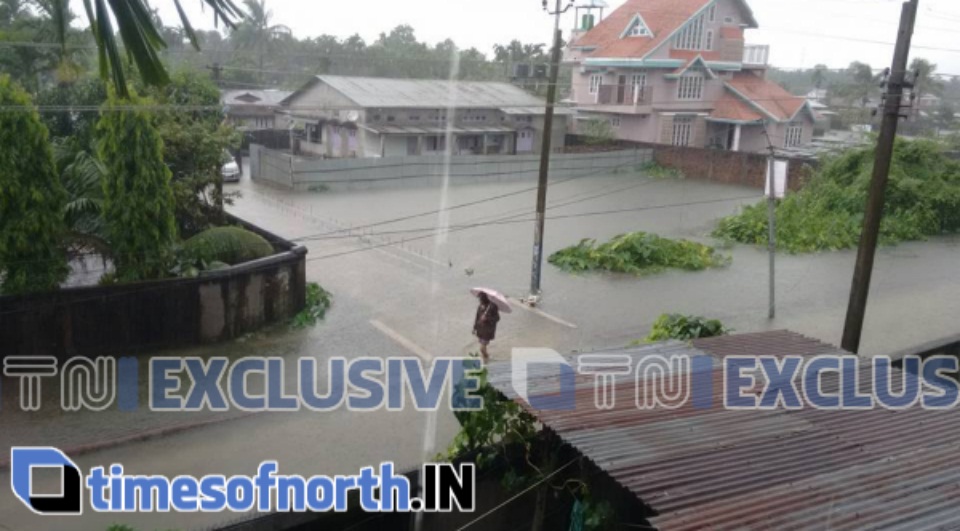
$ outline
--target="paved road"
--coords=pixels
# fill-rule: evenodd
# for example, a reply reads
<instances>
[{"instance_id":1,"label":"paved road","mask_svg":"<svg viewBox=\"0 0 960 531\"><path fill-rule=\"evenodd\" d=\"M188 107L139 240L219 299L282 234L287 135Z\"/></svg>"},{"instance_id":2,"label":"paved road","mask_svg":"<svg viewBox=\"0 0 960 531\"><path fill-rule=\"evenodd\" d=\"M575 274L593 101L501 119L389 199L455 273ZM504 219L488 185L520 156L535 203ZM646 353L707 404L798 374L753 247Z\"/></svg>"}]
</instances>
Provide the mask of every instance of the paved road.
<instances>
[{"instance_id":1,"label":"paved road","mask_svg":"<svg viewBox=\"0 0 960 531\"><path fill-rule=\"evenodd\" d=\"M492 286L517 297L527 294L532 237L533 182L453 185L445 196L439 188L325 193L292 193L245 182L234 187L243 194L231 211L288 238L304 238L310 249L308 277L335 293L335 305L326 322L310 332L267 334L236 343L176 354L301 357L419 355L423 357L457 355L475 350L469 331L475 303L466 293L474 285ZM774 322L766 320L767 258L763 250L740 246L730 249L734 262L730 268L698 273L671 273L645 278L610 275L567 275L547 265L544 272L545 299L540 313L519 309L504 318L493 354L505 359L513 346L548 346L564 351L609 348L643 336L659 314L671 311L715 316L741 332L788 328L836 343L840 335L854 257L851 252L779 258L780 313ZM263 414L80 457L81 467L119 462L140 473L250 473L262 459L280 457L282 469L308 473L342 473L387 459L410 467L447 446L458 426L449 411L435 417L409 410L397 413ZM546 243L547 254L585 238L608 238L626 231L640 230L707 241L715 220L758 198L756 190L690 181L652 181L639 175L621 174L568 181L551 187ZM955 316L960 308L955 264L960 263L960 240L951 238L884 249L879 254L864 345L867 353L884 353L955 332ZM147 413L63 414L51 412L24 418L8 407L2 412L5 424L18 430L0 430L2 444L56 444L67 447L189 421L223 419L215 414L160 416ZM225 515L183 515L108 517L88 515L79 521L40 520L6 496L0 498L0 529L103 529L112 522L129 523L141 529L205 527L225 521ZM368 227L366 241L359 240L357 227L402 217L411 219ZM477 202L442 217L435 212L440 205L454 206ZM354 226L353 232L332 232ZM0 472L0 484L10 481Z\"/></svg>"}]
</instances>

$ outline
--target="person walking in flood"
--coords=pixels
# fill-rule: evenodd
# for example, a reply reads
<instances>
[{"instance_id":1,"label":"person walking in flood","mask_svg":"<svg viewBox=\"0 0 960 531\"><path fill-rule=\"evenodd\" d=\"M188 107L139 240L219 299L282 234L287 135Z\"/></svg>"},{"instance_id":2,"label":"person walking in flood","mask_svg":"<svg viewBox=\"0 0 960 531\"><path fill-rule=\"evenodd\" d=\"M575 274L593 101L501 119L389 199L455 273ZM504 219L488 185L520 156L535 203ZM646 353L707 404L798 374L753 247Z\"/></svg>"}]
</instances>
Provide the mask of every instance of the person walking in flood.
<instances>
[{"instance_id":1,"label":"person walking in flood","mask_svg":"<svg viewBox=\"0 0 960 531\"><path fill-rule=\"evenodd\" d=\"M478 296L480 303L476 315L473 333L477 336L481 346L480 350L484 361L489 361L489 354L487 348L491 341L495 340L497 325L500 319L499 310L496 304L491 301L486 293L482 292Z\"/></svg>"},{"instance_id":2,"label":"person walking in flood","mask_svg":"<svg viewBox=\"0 0 960 531\"><path fill-rule=\"evenodd\" d=\"M478 298L480 303L476 313L473 330L481 345L481 353L485 362L491 360L488 351L488 346L495 338L500 317L500 313L512 313L512 309L506 296L495 290L487 288L472 288L471 293Z\"/></svg>"}]
</instances>

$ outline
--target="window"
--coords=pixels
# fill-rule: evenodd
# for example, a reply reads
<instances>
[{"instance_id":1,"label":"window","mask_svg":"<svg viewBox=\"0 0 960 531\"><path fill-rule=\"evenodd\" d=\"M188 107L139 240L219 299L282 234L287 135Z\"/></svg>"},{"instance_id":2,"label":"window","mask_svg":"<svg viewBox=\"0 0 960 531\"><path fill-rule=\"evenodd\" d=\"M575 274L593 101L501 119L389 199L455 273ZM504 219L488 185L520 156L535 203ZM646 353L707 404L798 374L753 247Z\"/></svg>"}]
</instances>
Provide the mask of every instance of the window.
<instances>
[{"instance_id":1,"label":"window","mask_svg":"<svg viewBox=\"0 0 960 531\"><path fill-rule=\"evenodd\" d=\"M593 74L595 75L591 75L589 85L589 94L598 94L599 90L602 85L602 79L603 81L602 75L598 74Z\"/></svg>"},{"instance_id":2,"label":"window","mask_svg":"<svg viewBox=\"0 0 960 531\"><path fill-rule=\"evenodd\" d=\"M733 17L729 16L724 18L724 24L728 25L732 25L735 23L735 19Z\"/></svg>"},{"instance_id":3,"label":"window","mask_svg":"<svg viewBox=\"0 0 960 531\"><path fill-rule=\"evenodd\" d=\"M702 50L704 45L705 21L704 13L689 22L677 35L674 42L674 48L681 50Z\"/></svg>"},{"instance_id":4,"label":"window","mask_svg":"<svg viewBox=\"0 0 960 531\"><path fill-rule=\"evenodd\" d=\"M694 120L694 116L675 116L673 126L672 145L681 147L690 146L692 137Z\"/></svg>"},{"instance_id":5,"label":"window","mask_svg":"<svg viewBox=\"0 0 960 531\"><path fill-rule=\"evenodd\" d=\"M785 142L785 148L800 146L802 143L803 126L799 124L792 124L787 127Z\"/></svg>"},{"instance_id":6,"label":"window","mask_svg":"<svg viewBox=\"0 0 960 531\"><path fill-rule=\"evenodd\" d=\"M678 100L700 100L703 96L704 78L702 74L698 73L690 73L682 76L679 81L678 96Z\"/></svg>"},{"instance_id":7,"label":"window","mask_svg":"<svg viewBox=\"0 0 960 531\"><path fill-rule=\"evenodd\" d=\"M621 125L621 119L619 116L615 116L610 119L610 125L615 128L619 128Z\"/></svg>"},{"instance_id":8,"label":"window","mask_svg":"<svg viewBox=\"0 0 960 531\"><path fill-rule=\"evenodd\" d=\"M713 51L714 33L712 30L706 32L705 42L704 45L704 49L708 51Z\"/></svg>"},{"instance_id":9,"label":"window","mask_svg":"<svg viewBox=\"0 0 960 531\"><path fill-rule=\"evenodd\" d=\"M652 33L642 19L642 18L638 13L634 18L630 25L627 28L622 37L651 37Z\"/></svg>"},{"instance_id":10,"label":"window","mask_svg":"<svg viewBox=\"0 0 960 531\"><path fill-rule=\"evenodd\" d=\"M646 85L647 76L645 72L639 74L635 74L631 76L631 84L635 91L642 92Z\"/></svg>"},{"instance_id":11,"label":"window","mask_svg":"<svg viewBox=\"0 0 960 531\"><path fill-rule=\"evenodd\" d=\"M374 122L380 122L382 118L383 117L379 114L376 114L372 116Z\"/></svg>"},{"instance_id":12,"label":"window","mask_svg":"<svg viewBox=\"0 0 960 531\"><path fill-rule=\"evenodd\" d=\"M713 3L708 10L708 17L710 22L714 22L716 21L717 3Z\"/></svg>"},{"instance_id":13,"label":"window","mask_svg":"<svg viewBox=\"0 0 960 531\"><path fill-rule=\"evenodd\" d=\"M389 122L393 122L395 121L395 117L391 115L388 115L387 117L387 121Z\"/></svg>"},{"instance_id":14,"label":"window","mask_svg":"<svg viewBox=\"0 0 960 531\"><path fill-rule=\"evenodd\" d=\"M408 116L408 119L411 121L420 121L420 115L412 115L412 114Z\"/></svg>"}]
</instances>

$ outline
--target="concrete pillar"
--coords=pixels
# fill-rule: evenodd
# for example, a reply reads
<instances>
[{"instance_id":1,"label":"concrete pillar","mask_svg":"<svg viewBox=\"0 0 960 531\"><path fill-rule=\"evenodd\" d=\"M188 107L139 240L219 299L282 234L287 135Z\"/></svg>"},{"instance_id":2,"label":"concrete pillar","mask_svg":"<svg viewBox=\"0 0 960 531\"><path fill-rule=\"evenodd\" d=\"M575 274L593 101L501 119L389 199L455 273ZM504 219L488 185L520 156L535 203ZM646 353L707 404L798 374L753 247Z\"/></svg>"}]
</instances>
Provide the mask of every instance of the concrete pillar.
<instances>
[{"instance_id":1,"label":"concrete pillar","mask_svg":"<svg viewBox=\"0 0 960 531\"><path fill-rule=\"evenodd\" d=\"M487 143L488 137L486 133L485 132L482 136L481 151L482 156L487 154L487 148L488 144Z\"/></svg>"},{"instance_id":2,"label":"concrete pillar","mask_svg":"<svg viewBox=\"0 0 960 531\"><path fill-rule=\"evenodd\" d=\"M740 124L736 124L734 134L733 144L730 149L735 152L740 150L741 135L741 131L742 125Z\"/></svg>"},{"instance_id":3,"label":"concrete pillar","mask_svg":"<svg viewBox=\"0 0 960 531\"><path fill-rule=\"evenodd\" d=\"M418 156L424 154L424 143L425 139L424 135L418 135L417 154Z\"/></svg>"},{"instance_id":4,"label":"concrete pillar","mask_svg":"<svg viewBox=\"0 0 960 531\"><path fill-rule=\"evenodd\" d=\"M386 135L382 133L380 133L380 156L381 158L385 157L385 141Z\"/></svg>"}]
</instances>

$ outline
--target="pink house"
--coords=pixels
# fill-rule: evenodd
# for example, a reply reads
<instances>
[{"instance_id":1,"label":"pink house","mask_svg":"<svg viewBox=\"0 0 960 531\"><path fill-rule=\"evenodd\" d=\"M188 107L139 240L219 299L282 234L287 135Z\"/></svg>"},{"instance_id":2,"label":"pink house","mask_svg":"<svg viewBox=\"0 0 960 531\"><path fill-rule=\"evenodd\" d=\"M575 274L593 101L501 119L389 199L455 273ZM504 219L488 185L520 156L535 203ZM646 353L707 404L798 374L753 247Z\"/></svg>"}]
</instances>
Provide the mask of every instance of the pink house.
<instances>
[{"instance_id":1,"label":"pink house","mask_svg":"<svg viewBox=\"0 0 960 531\"><path fill-rule=\"evenodd\" d=\"M804 145L812 139L815 115L805 98L793 95L765 78L770 47L745 45L744 30L759 27L745 0L629 0L595 26L593 14L583 15L565 53L565 61L575 66L572 77L572 99L577 106L577 125L587 120L608 120L616 136L624 140L753 152L766 151L771 143L775 148L789 148Z\"/></svg>"}]
</instances>

